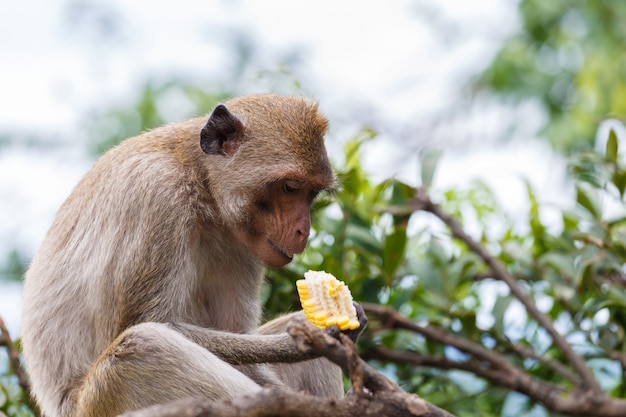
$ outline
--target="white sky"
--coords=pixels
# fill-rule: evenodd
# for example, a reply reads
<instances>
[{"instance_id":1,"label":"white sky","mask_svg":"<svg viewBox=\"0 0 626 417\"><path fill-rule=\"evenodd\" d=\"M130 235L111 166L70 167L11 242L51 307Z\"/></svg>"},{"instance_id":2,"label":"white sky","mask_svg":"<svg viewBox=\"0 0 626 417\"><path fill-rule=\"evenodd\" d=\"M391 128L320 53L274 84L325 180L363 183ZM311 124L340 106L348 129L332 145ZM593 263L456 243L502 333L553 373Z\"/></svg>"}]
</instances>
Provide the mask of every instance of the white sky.
<instances>
[{"instance_id":1,"label":"white sky","mask_svg":"<svg viewBox=\"0 0 626 417\"><path fill-rule=\"evenodd\" d=\"M305 90L319 101L337 137L343 134L341 127L347 125L345 108L363 108L374 119L395 126L409 126L450 106L463 82L487 64L504 39L518 28L515 0L484 0L479 3L460 0L429 1L319 0L314 1L272 0L180 0L173 2L146 0L93 2L120 14L118 37L102 38L95 22L88 19L78 26L69 24L65 0L34 0L30 1L3 1L0 16L0 132L53 133L64 145L52 144L51 149L31 148L21 143L0 147L0 263L10 249L17 247L25 254L32 255L45 233L57 208L90 165L82 139L73 141L87 112L127 102L149 76L167 78L174 75L195 80L222 79L232 63L224 47L235 30L248 30L260 50L257 65L272 70L281 52L298 46L302 51L299 73ZM509 190L501 198L512 211L524 208L524 193L520 179L526 177L539 184L562 187L564 164L543 145L525 136L508 147L476 146L472 151L448 152L441 162L436 184L443 187L463 185L473 178L485 177L499 190ZM394 175L415 182L416 163L403 164L399 171L397 162L406 152L403 146L382 139L367 148L366 163L380 168L385 176ZM503 110L488 105L478 114L469 114L464 122L472 130L496 135ZM15 290L0 286L0 313L15 327L20 306ZM432 140L456 134L458 127L439 127ZM541 121L530 107L529 131ZM263 88L250 83L250 92Z\"/></svg>"},{"instance_id":2,"label":"white sky","mask_svg":"<svg viewBox=\"0 0 626 417\"><path fill-rule=\"evenodd\" d=\"M431 1L397 0L391 3L358 0L297 2L284 0L256 1L180 0L175 3L145 0L97 2L119 11L119 36L107 40L100 37L95 25L86 18L84 24L70 25L65 0L7 2L0 17L0 60L2 71L0 79L0 125L39 129L44 128L73 127L81 113L80 107L102 101L118 101L135 90L148 74L186 74L190 76L217 75L224 71L225 54L222 49L234 29L248 31L262 46L270 68L275 64L273 52L299 45L305 52L306 67L314 86L308 88L318 99L334 101L340 98L379 104L377 110L402 117L441 102L459 82L485 65L504 37L517 27L514 0L484 0L480 7L461 0ZM433 9L450 28L449 38L459 37L458 30L468 35L452 50L442 46L441 34L433 31L433 23L418 13L420 8Z\"/></svg>"}]
</instances>

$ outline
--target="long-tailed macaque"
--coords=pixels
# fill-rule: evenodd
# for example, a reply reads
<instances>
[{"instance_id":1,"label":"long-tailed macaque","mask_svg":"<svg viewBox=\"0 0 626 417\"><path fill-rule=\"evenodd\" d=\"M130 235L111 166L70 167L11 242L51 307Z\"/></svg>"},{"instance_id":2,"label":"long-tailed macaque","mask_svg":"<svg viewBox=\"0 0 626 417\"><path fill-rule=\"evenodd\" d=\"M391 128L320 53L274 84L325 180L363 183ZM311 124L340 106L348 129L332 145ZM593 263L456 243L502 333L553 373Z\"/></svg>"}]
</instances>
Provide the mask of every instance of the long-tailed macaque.
<instances>
[{"instance_id":1,"label":"long-tailed macaque","mask_svg":"<svg viewBox=\"0 0 626 417\"><path fill-rule=\"evenodd\" d=\"M315 395L341 397L343 392L340 369L323 358L312 359L297 352L285 329L290 314L258 328L261 314L260 293L266 267L282 267L306 247L310 226L310 205L318 193L332 188L336 181L323 144L328 124L313 101L265 94L236 98L216 107L208 118L198 118L159 128L127 140L105 154L83 178L61 208L25 276L22 334L24 356L37 402L46 417L105 417L188 396L218 399L256 392L267 384L295 390L306 390Z\"/></svg>"}]
</instances>

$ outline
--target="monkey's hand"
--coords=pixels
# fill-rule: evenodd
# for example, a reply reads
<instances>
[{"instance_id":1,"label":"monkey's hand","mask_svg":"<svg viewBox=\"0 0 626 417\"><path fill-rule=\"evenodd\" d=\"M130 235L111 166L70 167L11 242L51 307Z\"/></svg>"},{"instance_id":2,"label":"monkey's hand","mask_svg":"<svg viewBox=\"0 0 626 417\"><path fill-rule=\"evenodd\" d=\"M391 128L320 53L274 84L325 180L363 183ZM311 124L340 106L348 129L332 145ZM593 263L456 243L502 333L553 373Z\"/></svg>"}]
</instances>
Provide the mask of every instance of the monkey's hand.
<instances>
[{"instance_id":1,"label":"monkey's hand","mask_svg":"<svg viewBox=\"0 0 626 417\"><path fill-rule=\"evenodd\" d=\"M358 338L361 334L367 325L368 319L361 305L353 301L352 303L356 311L356 315L359 322L359 327L355 329L347 329L342 331L337 325L332 325L326 328L326 332L330 335L335 338L339 338L339 334L343 333L349 337L356 344Z\"/></svg>"}]
</instances>

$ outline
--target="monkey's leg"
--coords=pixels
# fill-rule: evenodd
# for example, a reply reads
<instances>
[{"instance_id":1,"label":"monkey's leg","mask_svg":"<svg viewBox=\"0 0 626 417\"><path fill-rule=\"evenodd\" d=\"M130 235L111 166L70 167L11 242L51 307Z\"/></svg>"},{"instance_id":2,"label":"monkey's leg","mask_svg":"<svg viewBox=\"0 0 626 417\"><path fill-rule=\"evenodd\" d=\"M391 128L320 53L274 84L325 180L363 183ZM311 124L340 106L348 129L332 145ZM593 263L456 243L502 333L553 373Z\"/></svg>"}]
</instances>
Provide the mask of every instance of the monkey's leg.
<instances>
[{"instance_id":1,"label":"monkey's leg","mask_svg":"<svg viewBox=\"0 0 626 417\"><path fill-rule=\"evenodd\" d=\"M197 345L176 331L161 323L142 323L128 329L118 337L100 357L83 381L77 396L76 416L99 417L109 415L116 415L125 411L137 409L189 396L212 399L237 397L243 394L257 392L262 388L248 377L207 350Z\"/></svg>"},{"instance_id":2,"label":"monkey's leg","mask_svg":"<svg viewBox=\"0 0 626 417\"><path fill-rule=\"evenodd\" d=\"M344 397L344 389L343 385L342 372L340 368L325 358L318 358L295 363L280 363L270 364L271 367L284 384L297 391L306 391L313 395L324 397L333 397L338 399ZM282 316L265 324L258 329L258 332L262 334L276 334L286 332L287 323L295 316L302 315L302 312L297 312L288 315Z\"/></svg>"}]
</instances>

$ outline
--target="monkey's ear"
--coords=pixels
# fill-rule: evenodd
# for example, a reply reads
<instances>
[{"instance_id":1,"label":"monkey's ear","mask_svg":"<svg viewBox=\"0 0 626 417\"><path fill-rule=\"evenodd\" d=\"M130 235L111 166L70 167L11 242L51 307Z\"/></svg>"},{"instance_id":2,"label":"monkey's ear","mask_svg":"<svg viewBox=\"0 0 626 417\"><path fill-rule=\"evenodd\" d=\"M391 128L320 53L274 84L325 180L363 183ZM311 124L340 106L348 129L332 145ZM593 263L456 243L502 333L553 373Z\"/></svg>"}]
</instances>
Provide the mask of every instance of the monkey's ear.
<instances>
[{"instance_id":1,"label":"monkey's ear","mask_svg":"<svg viewBox=\"0 0 626 417\"><path fill-rule=\"evenodd\" d=\"M225 105L219 104L212 112L205 126L201 131L200 136L200 144L201 148L206 154L231 156L239 146L239 142L243 134L244 127L241 121L227 109Z\"/></svg>"}]
</instances>

